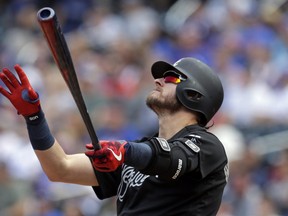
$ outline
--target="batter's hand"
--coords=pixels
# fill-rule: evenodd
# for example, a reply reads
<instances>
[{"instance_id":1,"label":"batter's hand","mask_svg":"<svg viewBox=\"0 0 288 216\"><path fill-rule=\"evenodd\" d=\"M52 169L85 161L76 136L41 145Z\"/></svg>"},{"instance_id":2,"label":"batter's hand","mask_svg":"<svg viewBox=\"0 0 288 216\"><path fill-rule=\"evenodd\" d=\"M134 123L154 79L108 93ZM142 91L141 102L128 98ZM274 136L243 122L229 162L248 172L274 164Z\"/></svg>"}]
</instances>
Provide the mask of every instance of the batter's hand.
<instances>
[{"instance_id":1,"label":"batter's hand","mask_svg":"<svg viewBox=\"0 0 288 216\"><path fill-rule=\"evenodd\" d=\"M18 112L18 114L20 114L26 117L31 116L39 112L40 110L40 101L38 95L33 89L29 82L28 78L23 70L19 65L15 65L15 69L17 73L20 80L18 80L12 72L6 68L4 68L2 72L0 74L0 78L9 90L9 91L5 90L4 88L0 86L0 93L10 100L10 101L14 106Z\"/></svg>"},{"instance_id":2,"label":"batter's hand","mask_svg":"<svg viewBox=\"0 0 288 216\"><path fill-rule=\"evenodd\" d=\"M92 159L94 168L99 171L104 172L110 172L114 171L120 166L123 164L125 155L125 150L124 146L128 143L124 140L112 141L101 140L100 144L102 148L99 150L94 150L93 145L91 144L87 144L86 147L89 150L84 153L88 156L88 157Z\"/></svg>"}]
</instances>

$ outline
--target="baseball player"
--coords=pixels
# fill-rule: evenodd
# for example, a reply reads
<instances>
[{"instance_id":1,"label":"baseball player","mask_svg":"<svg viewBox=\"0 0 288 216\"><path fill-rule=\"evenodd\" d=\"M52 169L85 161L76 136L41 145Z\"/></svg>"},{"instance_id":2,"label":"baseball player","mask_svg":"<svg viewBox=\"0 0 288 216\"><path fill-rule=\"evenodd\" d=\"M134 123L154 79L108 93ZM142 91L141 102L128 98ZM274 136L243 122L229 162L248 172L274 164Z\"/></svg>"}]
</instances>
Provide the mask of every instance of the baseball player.
<instances>
[{"instance_id":1,"label":"baseball player","mask_svg":"<svg viewBox=\"0 0 288 216\"><path fill-rule=\"evenodd\" d=\"M23 115L26 120L29 137L33 148L48 178L52 181L71 183L92 186L97 196L101 199L117 196L117 214L125 216L170 215L209 216L216 215L220 205L223 191L228 177L227 159L225 151L220 141L212 134L208 132L206 126L221 106L223 99L223 89L220 80L208 66L199 60L190 57L181 59L173 65L163 61L158 61L153 64L151 70L154 78L155 88L147 97L147 106L156 113L159 119L159 131L152 137L146 137L136 141L116 140L112 141L106 140L100 140L101 150L94 150L92 144L86 144L87 149L85 153L67 155L51 133L40 105L39 95L33 90L25 73L19 65L14 66L19 78L6 68L0 73L0 77L8 89L0 88L0 92L11 101L19 114Z\"/></svg>"}]
</instances>

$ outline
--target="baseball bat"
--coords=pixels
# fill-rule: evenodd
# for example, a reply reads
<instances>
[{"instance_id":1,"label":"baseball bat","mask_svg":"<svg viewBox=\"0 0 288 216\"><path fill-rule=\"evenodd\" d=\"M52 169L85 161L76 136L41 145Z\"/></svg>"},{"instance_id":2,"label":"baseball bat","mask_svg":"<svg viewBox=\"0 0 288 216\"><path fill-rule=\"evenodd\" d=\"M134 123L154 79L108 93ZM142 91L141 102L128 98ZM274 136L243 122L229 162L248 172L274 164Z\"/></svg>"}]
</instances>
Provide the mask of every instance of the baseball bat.
<instances>
[{"instance_id":1,"label":"baseball bat","mask_svg":"<svg viewBox=\"0 0 288 216\"><path fill-rule=\"evenodd\" d=\"M55 12L52 8L48 7L44 7L37 12L37 18L45 37L54 59L71 93L80 113L85 125L87 129L93 145L94 149L100 150L99 141L95 131L84 101L79 84L73 63L70 52L68 47L60 25Z\"/></svg>"}]
</instances>

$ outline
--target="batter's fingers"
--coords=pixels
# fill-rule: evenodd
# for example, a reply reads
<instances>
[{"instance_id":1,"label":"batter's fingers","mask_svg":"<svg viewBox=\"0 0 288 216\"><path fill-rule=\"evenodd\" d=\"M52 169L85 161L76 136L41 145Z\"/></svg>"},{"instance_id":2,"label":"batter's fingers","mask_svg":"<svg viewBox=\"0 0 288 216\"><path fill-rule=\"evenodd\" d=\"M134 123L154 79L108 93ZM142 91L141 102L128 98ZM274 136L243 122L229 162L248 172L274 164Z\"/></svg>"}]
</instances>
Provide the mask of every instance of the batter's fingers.
<instances>
[{"instance_id":1,"label":"batter's fingers","mask_svg":"<svg viewBox=\"0 0 288 216\"><path fill-rule=\"evenodd\" d=\"M86 144L86 148L90 150L94 150L94 146L90 143L88 144Z\"/></svg>"},{"instance_id":2,"label":"batter's fingers","mask_svg":"<svg viewBox=\"0 0 288 216\"><path fill-rule=\"evenodd\" d=\"M4 96L9 99L11 95L11 94L2 87L0 85L0 93Z\"/></svg>"},{"instance_id":3,"label":"batter's fingers","mask_svg":"<svg viewBox=\"0 0 288 216\"><path fill-rule=\"evenodd\" d=\"M20 85L19 81L18 80L15 76L9 69L5 68L4 68L2 72L4 73L9 80L10 82L15 88Z\"/></svg>"},{"instance_id":4,"label":"batter's fingers","mask_svg":"<svg viewBox=\"0 0 288 216\"><path fill-rule=\"evenodd\" d=\"M21 67L20 65L16 64L14 67L14 68L16 71L22 84L25 85L27 84L30 85L29 81L25 73Z\"/></svg>"},{"instance_id":5,"label":"batter's fingers","mask_svg":"<svg viewBox=\"0 0 288 216\"><path fill-rule=\"evenodd\" d=\"M15 89L12 83L11 82L4 73L0 73L0 78L9 90L11 92ZM3 71L5 70L4 68Z\"/></svg>"},{"instance_id":6,"label":"batter's fingers","mask_svg":"<svg viewBox=\"0 0 288 216\"><path fill-rule=\"evenodd\" d=\"M87 152L86 150L85 155L91 158L94 158L94 151L92 150L88 151Z\"/></svg>"}]
</instances>

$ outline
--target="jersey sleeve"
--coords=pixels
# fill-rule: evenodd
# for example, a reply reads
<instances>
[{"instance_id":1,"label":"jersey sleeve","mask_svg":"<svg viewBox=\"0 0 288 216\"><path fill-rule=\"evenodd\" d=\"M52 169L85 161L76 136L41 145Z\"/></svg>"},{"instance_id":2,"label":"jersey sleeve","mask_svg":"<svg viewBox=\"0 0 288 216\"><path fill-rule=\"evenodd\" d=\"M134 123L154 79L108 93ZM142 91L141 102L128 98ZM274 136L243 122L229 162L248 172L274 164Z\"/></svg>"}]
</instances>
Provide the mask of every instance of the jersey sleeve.
<instances>
[{"instance_id":1,"label":"jersey sleeve","mask_svg":"<svg viewBox=\"0 0 288 216\"><path fill-rule=\"evenodd\" d=\"M202 137L199 141L198 145L200 149L199 154L199 166L202 177L203 178L210 174L212 172L217 171L224 168L228 161L226 155L225 150L222 144L214 135L210 134L210 136Z\"/></svg>"},{"instance_id":2,"label":"jersey sleeve","mask_svg":"<svg viewBox=\"0 0 288 216\"><path fill-rule=\"evenodd\" d=\"M121 179L121 167L119 167L116 171L112 172L100 172L94 169L95 175L99 184L99 186L94 186L92 187L94 191L98 198L102 200L103 199L115 196L116 195L117 195L118 186L119 186Z\"/></svg>"}]
</instances>

